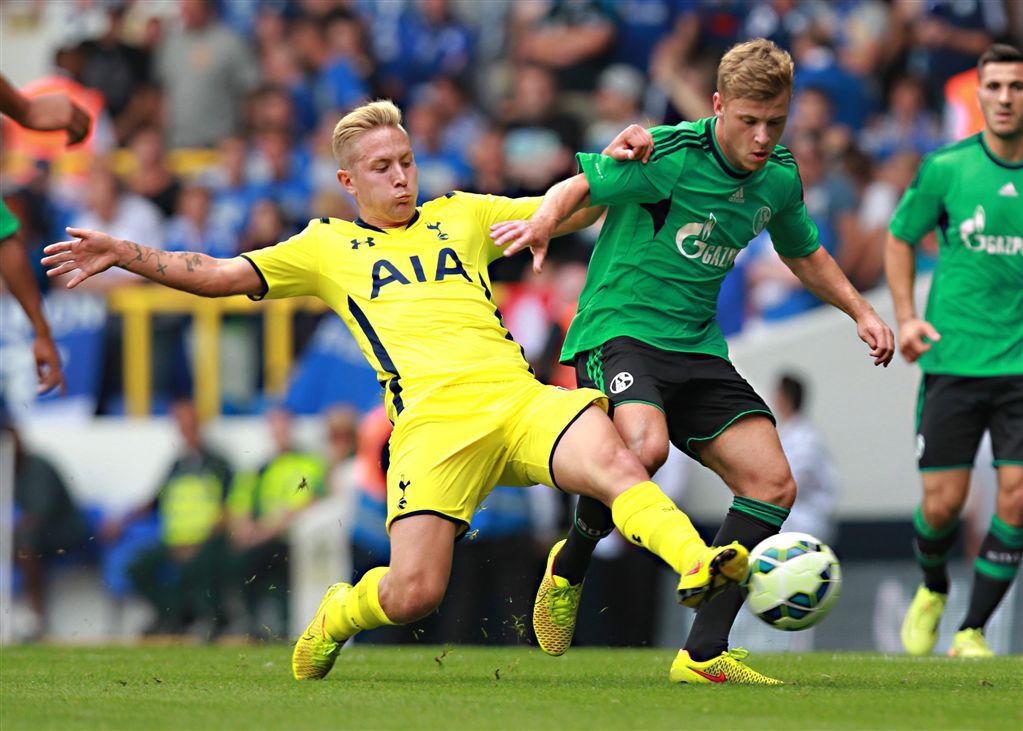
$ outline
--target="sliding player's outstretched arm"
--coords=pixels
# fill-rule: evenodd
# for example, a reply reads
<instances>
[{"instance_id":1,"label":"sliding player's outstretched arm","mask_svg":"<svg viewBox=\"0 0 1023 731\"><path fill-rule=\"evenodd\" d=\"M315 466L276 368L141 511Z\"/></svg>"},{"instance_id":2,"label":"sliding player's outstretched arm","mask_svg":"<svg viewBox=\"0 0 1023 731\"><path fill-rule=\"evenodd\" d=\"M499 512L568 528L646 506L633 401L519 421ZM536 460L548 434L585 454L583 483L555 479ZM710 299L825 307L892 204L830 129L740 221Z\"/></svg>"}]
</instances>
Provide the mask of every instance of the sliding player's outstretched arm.
<instances>
[{"instance_id":1,"label":"sliding player's outstretched arm","mask_svg":"<svg viewBox=\"0 0 1023 731\"><path fill-rule=\"evenodd\" d=\"M806 256L789 258L782 256L784 262L810 291L819 298L843 311L855 321L859 338L871 348L870 354L875 360L873 364L887 366L894 355L894 337L891 329L854 287L831 256L822 246Z\"/></svg>"},{"instance_id":2,"label":"sliding player's outstretched arm","mask_svg":"<svg viewBox=\"0 0 1023 731\"><path fill-rule=\"evenodd\" d=\"M242 257L219 259L195 252L167 252L125 240L114 238L103 232L69 227L67 231L74 239L51 244L44 249L46 256L41 262L48 267L47 276L54 277L76 271L66 286L71 289L90 277L116 266L172 288L207 297L216 297L240 294L259 296L264 294L264 284L254 267Z\"/></svg>"},{"instance_id":3,"label":"sliding player's outstretched arm","mask_svg":"<svg viewBox=\"0 0 1023 731\"><path fill-rule=\"evenodd\" d=\"M590 187L586 176L581 173L554 185L548 190L540 207L529 220L503 221L491 226L491 235L496 245L505 249L504 256L511 256L527 247L532 250L534 261L534 271L540 272L551 237L573 232L592 225L603 212L603 206L589 206ZM636 160L646 164L654 148L654 141L650 132L641 126L633 124L621 131L608 145L601 154L620 162Z\"/></svg>"}]
</instances>

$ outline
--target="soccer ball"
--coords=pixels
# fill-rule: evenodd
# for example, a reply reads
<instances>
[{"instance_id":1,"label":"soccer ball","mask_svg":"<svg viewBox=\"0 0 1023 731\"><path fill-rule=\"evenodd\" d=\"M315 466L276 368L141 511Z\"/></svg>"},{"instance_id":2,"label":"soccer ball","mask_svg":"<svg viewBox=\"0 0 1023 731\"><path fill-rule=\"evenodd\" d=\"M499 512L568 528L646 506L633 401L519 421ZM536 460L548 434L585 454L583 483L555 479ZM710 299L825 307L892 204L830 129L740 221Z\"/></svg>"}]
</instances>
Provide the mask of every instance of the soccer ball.
<instances>
[{"instance_id":1,"label":"soccer ball","mask_svg":"<svg viewBox=\"0 0 1023 731\"><path fill-rule=\"evenodd\" d=\"M809 534L794 532L785 532L768 538L757 545L751 552L749 558L750 572L746 605L752 613L775 628L788 631L802 630L817 624L829 613L839 597L841 581L840 565L834 553L828 546Z\"/></svg>"}]
</instances>

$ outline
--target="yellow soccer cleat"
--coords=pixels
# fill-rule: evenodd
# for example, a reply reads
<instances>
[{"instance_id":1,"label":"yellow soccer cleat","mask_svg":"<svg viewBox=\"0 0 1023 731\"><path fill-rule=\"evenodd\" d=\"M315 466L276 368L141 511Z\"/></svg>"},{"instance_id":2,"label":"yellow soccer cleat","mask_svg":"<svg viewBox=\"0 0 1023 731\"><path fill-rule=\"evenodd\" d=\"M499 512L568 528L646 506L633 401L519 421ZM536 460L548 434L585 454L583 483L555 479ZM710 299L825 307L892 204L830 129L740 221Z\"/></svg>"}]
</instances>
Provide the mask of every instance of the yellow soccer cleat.
<instances>
[{"instance_id":1,"label":"yellow soccer cleat","mask_svg":"<svg viewBox=\"0 0 1023 731\"><path fill-rule=\"evenodd\" d=\"M292 664L293 674L296 680L321 679L329 673L345 640L336 640L325 632L326 606L337 593L351 591L352 585L345 583L337 583L328 588L312 620L301 637L297 640L293 651Z\"/></svg>"},{"instance_id":2,"label":"yellow soccer cleat","mask_svg":"<svg viewBox=\"0 0 1023 731\"><path fill-rule=\"evenodd\" d=\"M947 600L947 594L942 594L929 590L925 585L920 585L908 609L900 631L900 635L903 646L909 655L922 656L930 654L938 638L938 628Z\"/></svg>"},{"instance_id":3,"label":"yellow soccer cleat","mask_svg":"<svg viewBox=\"0 0 1023 731\"><path fill-rule=\"evenodd\" d=\"M782 685L783 681L768 677L748 667L743 662L749 653L743 648L733 648L712 659L702 662L693 661L686 650L680 650L672 664L669 675L671 681L677 683L697 683L701 684L716 683L724 683L754 685Z\"/></svg>"},{"instance_id":4,"label":"yellow soccer cleat","mask_svg":"<svg viewBox=\"0 0 1023 731\"><path fill-rule=\"evenodd\" d=\"M976 628L968 628L957 632L954 636L952 645L947 654L952 657L986 658L995 656L983 635L983 630Z\"/></svg>"},{"instance_id":5,"label":"yellow soccer cleat","mask_svg":"<svg viewBox=\"0 0 1023 731\"><path fill-rule=\"evenodd\" d=\"M562 540L553 546L549 554L544 575L536 595L533 612L533 628L539 645L546 654L559 657L568 650L572 641L583 584L572 585L565 578L552 574L555 557L566 541Z\"/></svg>"},{"instance_id":6,"label":"yellow soccer cleat","mask_svg":"<svg viewBox=\"0 0 1023 731\"><path fill-rule=\"evenodd\" d=\"M682 576L677 589L679 603L692 608L698 607L718 594L729 585L744 582L748 575L748 550L736 541L722 547L708 547L702 551L690 569Z\"/></svg>"}]
</instances>

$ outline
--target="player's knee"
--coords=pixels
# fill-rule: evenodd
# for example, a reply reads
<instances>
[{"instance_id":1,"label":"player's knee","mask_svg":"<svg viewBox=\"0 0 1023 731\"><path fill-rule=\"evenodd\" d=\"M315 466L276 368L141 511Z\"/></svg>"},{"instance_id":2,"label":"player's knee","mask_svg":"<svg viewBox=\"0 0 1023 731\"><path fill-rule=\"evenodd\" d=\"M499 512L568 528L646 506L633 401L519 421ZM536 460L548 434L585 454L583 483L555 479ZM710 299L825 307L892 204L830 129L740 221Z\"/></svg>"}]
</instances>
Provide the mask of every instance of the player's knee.
<instances>
[{"instance_id":1,"label":"player's knee","mask_svg":"<svg viewBox=\"0 0 1023 731\"><path fill-rule=\"evenodd\" d=\"M649 479L650 473L644 466L639 457L622 442L599 451L601 471L608 475L610 483L625 489L631 486Z\"/></svg>"},{"instance_id":2,"label":"player's knee","mask_svg":"<svg viewBox=\"0 0 1023 731\"><path fill-rule=\"evenodd\" d=\"M388 597L387 605L384 609L390 620L398 624L406 624L420 619L432 613L442 601L446 587L446 583L436 578L423 575L416 575L396 582Z\"/></svg>"},{"instance_id":3,"label":"player's knee","mask_svg":"<svg viewBox=\"0 0 1023 731\"><path fill-rule=\"evenodd\" d=\"M963 507L962 501L958 501L945 494L941 496L931 496L923 501L921 511L925 522L934 529L942 529L957 519Z\"/></svg>"},{"instance_id":4,"label":"player's knee","mask_svg":"<svg viewBox=\"0 0 1023 731\"><path fill-rule=\"evenodd\" d=\"M667 459L668 453L668 445L659 440L653 439L642 439L633 444L630 444L630 449L637 456L645 471L651 475L657 471L664 464Z\"/></svg>"},{"instance_id":5,"label":"player's knee","mask_svg":"<svg viewBox=\"0 0 1023 731\"><path fill-rule=\"evenodd\" d=\"M795 501L797 493L797 486L789 470L775 472L756 476L751 482L751 487L748 492L748 496L757 500L785 508L791 508Z\"/></svg>"}]
</instances>

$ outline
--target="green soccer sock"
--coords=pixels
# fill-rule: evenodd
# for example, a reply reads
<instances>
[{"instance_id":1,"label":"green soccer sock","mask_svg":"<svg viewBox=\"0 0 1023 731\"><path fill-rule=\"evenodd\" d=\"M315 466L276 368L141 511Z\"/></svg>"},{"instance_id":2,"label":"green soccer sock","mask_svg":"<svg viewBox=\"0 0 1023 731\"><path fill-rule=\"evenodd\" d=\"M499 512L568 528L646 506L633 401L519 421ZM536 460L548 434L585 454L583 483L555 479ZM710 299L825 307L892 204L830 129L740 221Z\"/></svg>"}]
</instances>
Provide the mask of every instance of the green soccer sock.
<instances>
[{"instance_id":1,"label":"green soccer sock","mask_svg":"<svg viewBox=\"0 0 1023 731\"><path fill-rule=\"evenodd\" d=\"M941 594L947 594L949 585L947 566L949 555L958 535L959 523L958 517L947 525L939 528L931 527L924 518L922 509L919 505L914 515L914 554L924 574L924 584L929 590Z\"/></svg>"},{"instance_id":2,"label":"green soccer sock","mask_svg":"<svg viewBox=\"0 0 1023 731\"><path fill-rule=\"evenodd\" d=\"M1023 551L1023 526L1011 526L995 515L992 519L991 527L982 544L975 562L974 582L968 611L960 629L983 629L1010 586L1018 571Z\"/></svg>"},{"instance_id":3,"label":"green soccer sock","mask_svg":"<svg viewBox=\"0 0 1023 731\"><path fill-rule=\"evenodd\" d=\"M614 530L612 511L594 498L580 496L574 514L573 524L569 531L565 544L559 551L555 560L554 573L575 585L581 583L585 577L594 550L598 542Z\"/></svg>"}]
</instances>

